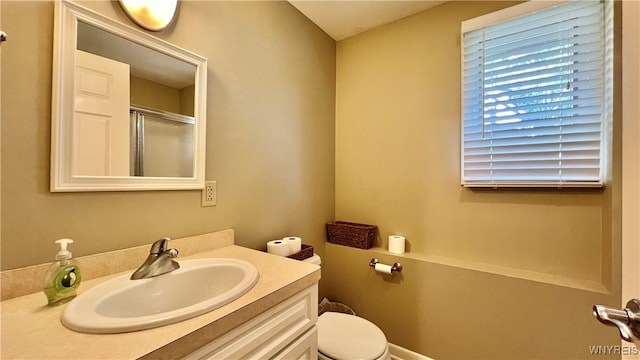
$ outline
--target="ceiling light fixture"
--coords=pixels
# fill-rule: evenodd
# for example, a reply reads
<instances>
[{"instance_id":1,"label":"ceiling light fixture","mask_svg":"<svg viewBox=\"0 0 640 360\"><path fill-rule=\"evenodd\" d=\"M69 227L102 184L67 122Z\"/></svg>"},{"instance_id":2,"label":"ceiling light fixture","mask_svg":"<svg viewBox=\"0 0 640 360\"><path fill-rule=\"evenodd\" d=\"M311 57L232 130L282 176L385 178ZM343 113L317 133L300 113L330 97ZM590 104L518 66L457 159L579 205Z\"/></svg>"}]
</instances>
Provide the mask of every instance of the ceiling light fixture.
<instances>
[{"instance_id":1,"label":"ceiling light fixture","mask_svg":"<svg viewBox=\"0 0 640 360\"><path fill-rule=\"evenodd\" d=\"M177 7L177 0L119 0L120 4L129 18L139 26L147 30L154 31L160 31L166 28L171 22L175 15Z\"/></svg>"}]
</instances>

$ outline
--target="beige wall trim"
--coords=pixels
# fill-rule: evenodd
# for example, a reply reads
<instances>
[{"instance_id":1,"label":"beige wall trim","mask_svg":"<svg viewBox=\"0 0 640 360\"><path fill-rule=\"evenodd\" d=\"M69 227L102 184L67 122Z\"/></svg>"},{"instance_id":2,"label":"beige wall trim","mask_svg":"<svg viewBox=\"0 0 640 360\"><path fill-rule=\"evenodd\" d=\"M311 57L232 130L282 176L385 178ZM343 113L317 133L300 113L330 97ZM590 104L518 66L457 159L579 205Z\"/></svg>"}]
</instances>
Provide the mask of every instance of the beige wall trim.
<instances>
[{"instance_id":1,"label":"beige wall trim","mask_svg":"<svg viewBox=\"0 0 640 360\"><path fill-rule=\"evenodd\" d=\"M149 245L140 246L80 257L76 259L81 270L83 281L109 275L137 268L146 258L149 251ZM0 272L0 301L42 291L45 272L51 263L44 263ZM169 246L178 249L180 257L184 257L234 244L234 229L220 231L172 240Z\"/></svg>"},{"instance_id":2,"label":"beige wall trim","mask_svg":"<svg viewBox=\"0 0 640 360\"><path fill-rule=\"evenodd\" d=\"M589 280L573 278L545 273L482 263L478 262L447 257L434 255L427 255L419 253L415 253L393 254L380 247L376 247L369 250L378 254L411 259L428 263L448 266L463 269L481 272L543 283L553 285L604 294L611 294L610 290L604 285L598 282ZM392 260L402 262L402 259L396 259Z\"/></svg>"}]
</instances>

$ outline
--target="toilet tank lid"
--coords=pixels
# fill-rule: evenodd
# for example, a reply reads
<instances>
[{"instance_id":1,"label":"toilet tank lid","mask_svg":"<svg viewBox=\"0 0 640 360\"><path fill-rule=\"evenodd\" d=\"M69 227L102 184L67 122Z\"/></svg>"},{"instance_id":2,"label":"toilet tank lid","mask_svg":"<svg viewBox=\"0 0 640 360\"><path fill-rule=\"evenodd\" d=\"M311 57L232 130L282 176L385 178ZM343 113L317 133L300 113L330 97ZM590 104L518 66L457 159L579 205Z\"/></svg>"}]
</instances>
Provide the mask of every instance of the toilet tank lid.
<instances>
[{"instance_id":1,"label":"toilet tank lid","mask_svg":"<svg viewBox=\"0 0 640 360\"><path fill-rule=\"evenodd\" d=\"M376 359L384 353L387 347L387 341L385 335L376 325L365 319L352 315L333 312L325 312L318 319L318 350L325 355L334 359L360 359L371 360Z\"/></svg>"}]
</instances>

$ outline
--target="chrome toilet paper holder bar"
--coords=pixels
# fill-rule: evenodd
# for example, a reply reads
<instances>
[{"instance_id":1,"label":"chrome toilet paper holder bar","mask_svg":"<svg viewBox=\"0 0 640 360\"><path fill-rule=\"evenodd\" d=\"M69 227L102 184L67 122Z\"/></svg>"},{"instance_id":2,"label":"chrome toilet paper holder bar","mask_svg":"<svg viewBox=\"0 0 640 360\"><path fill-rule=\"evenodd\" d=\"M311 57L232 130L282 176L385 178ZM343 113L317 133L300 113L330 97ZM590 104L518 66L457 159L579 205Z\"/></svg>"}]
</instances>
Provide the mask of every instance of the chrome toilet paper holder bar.
<instances>
[{"instance_id":1,"label":"chrome toilet paper holder bar","mask_svg":"<svg viewBox=\"0 0 640 360\"><path fill-rule=\"evenodd\" d=\"M399 262L395 262L392 266L391 264L391 273L400 272L402 271L402 266ZM378 259L376 258L372 258L370 261L369 266L373 268L375 268L375 265L380 263Z\"/></svg>"}]
</instances>

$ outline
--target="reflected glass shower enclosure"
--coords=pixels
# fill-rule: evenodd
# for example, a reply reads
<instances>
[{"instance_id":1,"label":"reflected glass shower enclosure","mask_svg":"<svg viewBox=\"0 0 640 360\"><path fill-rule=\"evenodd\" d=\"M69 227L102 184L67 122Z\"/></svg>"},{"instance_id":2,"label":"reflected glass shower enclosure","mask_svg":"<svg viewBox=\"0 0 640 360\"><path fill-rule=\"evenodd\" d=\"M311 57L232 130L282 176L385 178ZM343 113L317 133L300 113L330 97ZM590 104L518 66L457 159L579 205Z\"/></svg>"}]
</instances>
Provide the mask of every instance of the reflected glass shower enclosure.
<instances>
[{"instance_id":1,"label":"reflected glass shower enclosure","mask_svg":"<svg viewBox=\"0 0 640 360\"><path fill-rule=\"evenodd\" d=\"M130 160L130 174L134 176L157 177L193 177L194 126L194 117L151 109L145 107L132 105L130 109L131 143Z\"/></svg>"}]
</instances>

